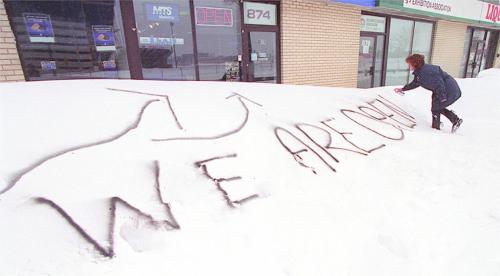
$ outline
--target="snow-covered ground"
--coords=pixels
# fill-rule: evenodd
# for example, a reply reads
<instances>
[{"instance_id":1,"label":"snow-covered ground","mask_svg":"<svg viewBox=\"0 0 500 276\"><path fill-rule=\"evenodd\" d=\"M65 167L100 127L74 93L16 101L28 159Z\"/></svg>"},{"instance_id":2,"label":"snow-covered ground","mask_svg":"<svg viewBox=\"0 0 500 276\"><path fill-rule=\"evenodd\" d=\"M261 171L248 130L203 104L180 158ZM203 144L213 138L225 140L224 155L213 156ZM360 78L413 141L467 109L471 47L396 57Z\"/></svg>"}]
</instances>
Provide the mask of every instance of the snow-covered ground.
<instances>
[{"instance_id":1,"label":"snow-covered ground","mask_svg":"<svg viewBox=\"0 0 500 276\"><path fill-rule=\"evenodd\" d=\"M329 275L465 275L498 276L500 272L500 73L492 70L482 74L481 78L459 80L464 96L452 107L465 121L457 133L450 134L450 124L446 120L442 132L430 129L430 92L419 88L400 97L389 87L365 90L355 89L239 83L134 81L126 80L82 80L0 84L0 258L0 275Z\"/></svg>"}]
</instances>

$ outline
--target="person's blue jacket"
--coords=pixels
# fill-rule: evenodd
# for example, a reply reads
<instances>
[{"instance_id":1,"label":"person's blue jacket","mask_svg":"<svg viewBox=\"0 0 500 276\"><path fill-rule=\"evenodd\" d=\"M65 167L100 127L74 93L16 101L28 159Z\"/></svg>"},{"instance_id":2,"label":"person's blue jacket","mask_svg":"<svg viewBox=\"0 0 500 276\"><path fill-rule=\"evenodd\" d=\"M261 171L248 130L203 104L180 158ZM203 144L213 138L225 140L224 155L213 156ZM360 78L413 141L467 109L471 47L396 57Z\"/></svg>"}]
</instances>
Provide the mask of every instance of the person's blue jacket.
<instances>
[{"instance_id":1,"label":"person's blue jacket","mask_svg":"<svg viewBox=\"0 0 500 276\"><path fill-rule=\"evenodd\" d=\"M425 64L413 72L414 80L403 87L403 91L414 89L420 86L433 92L432 97L432 111L441 109L452 104L461 97L461 91L455 79L445 72L438 66L429 64Z\"/></svg>"}]
</instances>

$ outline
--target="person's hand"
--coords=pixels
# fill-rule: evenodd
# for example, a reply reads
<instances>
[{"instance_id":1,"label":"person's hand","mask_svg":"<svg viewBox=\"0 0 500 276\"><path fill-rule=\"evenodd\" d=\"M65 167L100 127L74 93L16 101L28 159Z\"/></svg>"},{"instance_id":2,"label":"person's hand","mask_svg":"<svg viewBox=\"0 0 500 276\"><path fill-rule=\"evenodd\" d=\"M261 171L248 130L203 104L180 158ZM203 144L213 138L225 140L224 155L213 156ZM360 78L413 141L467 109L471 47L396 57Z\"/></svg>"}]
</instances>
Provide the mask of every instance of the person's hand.
<instances>
[{"instance_id":1,"label":"person's hand","mask_svg":"<svg viewBox=\"0 0 500 276\"><path fill-rule=\"evenodd\" d=\"M399 94L405 95L404 94L403 89L401 88L395 88L394 91L395 92Z\"/></svg>"}]
</instances>

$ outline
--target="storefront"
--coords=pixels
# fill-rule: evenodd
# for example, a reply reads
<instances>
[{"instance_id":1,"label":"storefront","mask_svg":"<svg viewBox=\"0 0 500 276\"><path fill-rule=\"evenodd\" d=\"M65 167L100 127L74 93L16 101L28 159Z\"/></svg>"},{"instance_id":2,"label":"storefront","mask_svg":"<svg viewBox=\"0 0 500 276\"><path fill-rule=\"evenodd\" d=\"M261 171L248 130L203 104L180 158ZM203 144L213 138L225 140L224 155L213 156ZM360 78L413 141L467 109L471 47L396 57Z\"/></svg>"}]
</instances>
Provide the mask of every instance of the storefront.
<instances>
[{"instance_id":1,"label":"storefront","mask_svg":"<svg viewBox=\"0 0 500 276\"><path fill-rule=\"evenodd\" d=\"M419 53L425 55L428 60L431 55L433 32L434 27L433 22L420 19L364 12L361 16L361 27L358 70L358 88L365 88L376 87L384 85L396 85L408 82L411 74L405 62L405 58L412 53Z\"/></svg>"},{"instance_id":2,"label":"storefront","mask_svg":"<svg viewBox=\"0 0 500 276\"><path fill-rule=\"evenodd\" d=\"M364 88L386 85L399 85L410 81L411 75L405 63L405 57L413 53L417 53L425 55L428 62L433 62L434 57L439 64L452 69L454 77L476 77L479 71L493 66L497 57L498 31L499 24L497 18L500 13L500 6L484 1L469 0L465 1L459 0L454 1L444 0L429 1L417 0L387 1L382 0L371 4L366 1L342 0L347 2L361 4L371 8L362 10L361 20L357 87ZM462 32L449 32L448 28L462 28L461 21L469 26L463 25ZM452 54L463 45L460 56ZM453 59L462 61L459 69L457 64L453 64ZM458 46L447 44L459 40ZM438 47L438 51L433 52L433 46ZM440 50L448 46L448 50Z\"/></svg>"},{"instance_id":3,"label":"storefront","mask_svg":"<svg viewBox=\"0 0 500 276\"><path fill-rule=\"evenodd\" d=\"M211 80L280 82L280 52L279 1L199 0L145 0L123 1L114 0L44 1L24 1L6 0L6 6L12 28L16 38L20 59L26 80L89 78L120 78L174 80Z\"/></svg>"},{"instance_id":4,"label":"storefront","mask_svg":"<svg viewBox=\"0 0 500 276\"><path fill-rule=\"evenodd\" d=\"M90 78L121 78L165 80L240 81L369 88L387 85L401 85L411 80L412 76L405 62L405 57L413 53L425 54L427 61L439 65L454 77L475 77L481 70L500 65L499 33L500 27L500 0L71 0L29 1L3 0L0 5L0 81Z\"/></svg>"},{"instance_id":5,"label":"storefront","mask_svg":"<svg viewBox=\"0 0 500 276\"><path fill-rule=\"evenodd\" d=\"M496 55L497 42L499 41L499 31L488 29L473 27L468 27L465 39L463 62L461 69L460 77L476 77L480 70L493 67L494 60Z\"/></svg>"}]
</instances>

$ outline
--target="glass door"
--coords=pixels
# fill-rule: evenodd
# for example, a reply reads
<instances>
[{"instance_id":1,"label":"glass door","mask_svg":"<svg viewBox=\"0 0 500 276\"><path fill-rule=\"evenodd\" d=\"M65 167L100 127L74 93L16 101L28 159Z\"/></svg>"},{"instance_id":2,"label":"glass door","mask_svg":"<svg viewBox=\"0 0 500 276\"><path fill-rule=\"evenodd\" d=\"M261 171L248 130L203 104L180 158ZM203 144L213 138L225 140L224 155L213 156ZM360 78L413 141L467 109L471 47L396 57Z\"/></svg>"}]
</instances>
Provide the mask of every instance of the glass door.
<instances>
[{"instance_id":1,"label":"glass door","mask_svg":"<svg viewBox=\"0 0 500 276\"><path fill-rule=\"evenodd\" d=\"M472 29L472 39L469 51L469 55L467 67L466 77L476 77L478 73L480 68L480 64L482 60L485 43L486 30Z\"/></svg>"},{"instance_id":2,"label":"glass door","mask_svg":"<svg viewBox=\"0 0 500 276\"><path fill-rule=\"evenodd\" d=\"M248 44L248 58L249 62L247 67L248 69L248 81L255 82L277 83L277 43L276 45L277 36L276 32L260 31L251 31L247 34L249 35Z\"/></svg>"},{"instance_id":3,"label":"glass door","mask_svg":"<svg viewBox=\"0 0 500 276\"><path fill-rule=\"evenodd\" d=\"M375 62L375 58L376 40L375 36L362 35L360 38L359 52L358 73L358 81L357 88L369 88L373 87L374 80Z\"/></svg>"},{"instance_id":4,"label":"glass door","mask_svg":"<svg viewBox=\"0 0 500 276\"><path fill-rule=\"evenodd\" d=\"M378 87L382 85L382 75L384 43L385 38L384 35L370 34L362 34L360 37L359 56L358 71L358 81L357 88L367 88Z\"/></svg>"},{"instance_id":5,"label":"glass door","mask_svg":"<svg viewBox=\"0 0 500 276\"><path fill-rule=\"evenodd\" d=\"M242 68L242 80L250 82L280 83L280 72L279 19L279 1L264 1L260 2L252 1L242 1L243 7L243 17L242 38L243 45Z\"/></svg>"},{"instance_id":6,"label":"glass door","mask_svg":"<svg viewBox=\"0 0 500 276\"><path fill-rule=\"evenodd\" d=\"M481 69L485 52L486 52L486 43L487 31L478 29L472 29L472 37L469 50L467 62L466 71L465 77L472 77L472 78L476 77Z\"/></svg>"}]
</instances>

